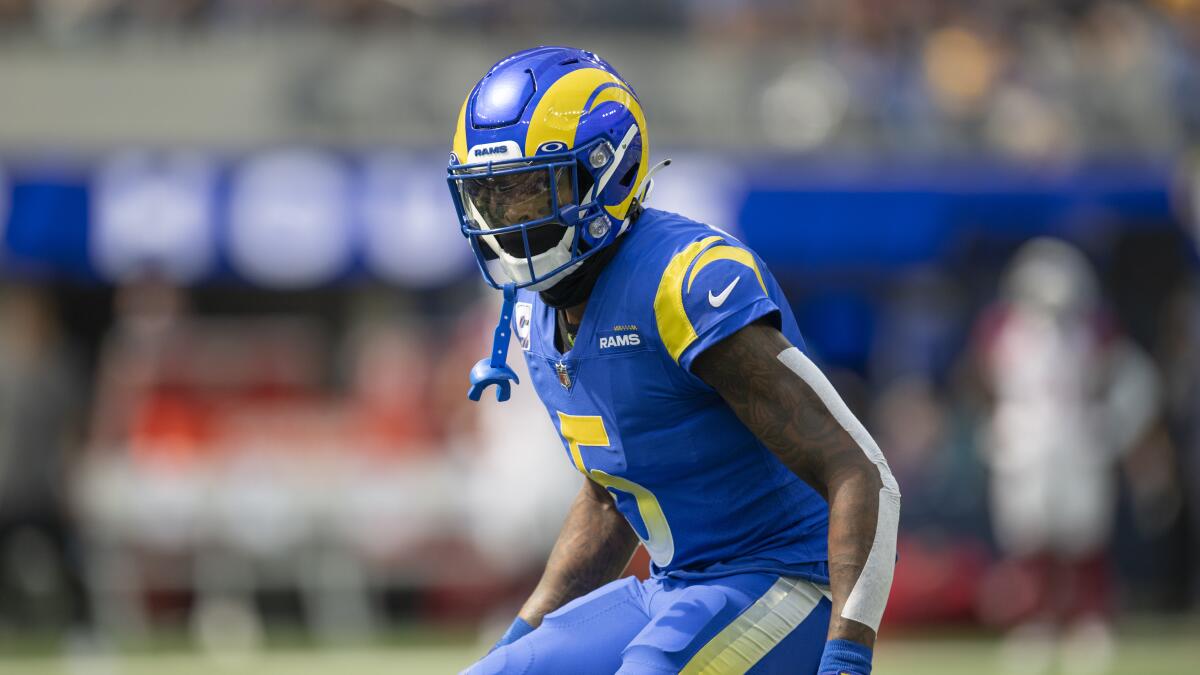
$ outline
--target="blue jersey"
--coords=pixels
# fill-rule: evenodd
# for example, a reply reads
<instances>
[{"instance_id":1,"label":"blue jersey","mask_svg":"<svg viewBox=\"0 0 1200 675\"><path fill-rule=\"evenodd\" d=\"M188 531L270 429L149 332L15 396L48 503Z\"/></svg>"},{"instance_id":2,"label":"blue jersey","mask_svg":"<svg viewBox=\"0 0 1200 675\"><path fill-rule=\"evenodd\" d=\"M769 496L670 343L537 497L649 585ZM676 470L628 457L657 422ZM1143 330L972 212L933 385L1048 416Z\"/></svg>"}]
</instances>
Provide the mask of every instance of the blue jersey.
<instances>
[{"instance_id":1,"label":"blue jersey","mask_svg":"<svg viewBox=\"0 0 1200 675\"><path fill-rule=\"evenodd\" d=\"M697 579L749 572L769 572L826 582L828 510L825 500L778 460L738 419L720 395L689 371L695 358L707 348L761 317L771 317L791 343L803 349L803 341L782 291L760 260L747 247L720 231L671 213L646 209L620 243L620 248L597 279L573 345L565 354L556 347L556 314L534 292L520 291L514 314L514 331L524 351L533 384L562 438L570 460L581 473L606 488L649 552L654 576Z\"/></svg>"}]
</instances>

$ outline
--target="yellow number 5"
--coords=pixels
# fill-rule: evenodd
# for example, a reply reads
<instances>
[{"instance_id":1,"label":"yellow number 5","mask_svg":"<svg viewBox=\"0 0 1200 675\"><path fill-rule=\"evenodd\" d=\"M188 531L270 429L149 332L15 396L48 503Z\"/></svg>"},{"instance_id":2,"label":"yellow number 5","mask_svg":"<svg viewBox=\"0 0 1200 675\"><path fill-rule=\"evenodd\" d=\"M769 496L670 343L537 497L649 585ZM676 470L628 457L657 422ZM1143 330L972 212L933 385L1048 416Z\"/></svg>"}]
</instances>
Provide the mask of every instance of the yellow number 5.
<instances>
[{"instance_id":1,"label":"yellow number 5","mask_svg":"<svg viewBox=\"0 0 1200 675\"><path fill-rule=\"evenodd\" d=\"M671 531L658 500L649 490L638 484L621 477L611 475L599 469L587 469L580 451L581 446L608 447L610 443L602 418L598 416L575 416L558 412L561 432L569 447L573 462L579 471L606 489L622 491L634 497L648 536L644 538L638 535L653 561L660 567L666 567L674 556L674 544Z\"/></svg>"}]
</instances>

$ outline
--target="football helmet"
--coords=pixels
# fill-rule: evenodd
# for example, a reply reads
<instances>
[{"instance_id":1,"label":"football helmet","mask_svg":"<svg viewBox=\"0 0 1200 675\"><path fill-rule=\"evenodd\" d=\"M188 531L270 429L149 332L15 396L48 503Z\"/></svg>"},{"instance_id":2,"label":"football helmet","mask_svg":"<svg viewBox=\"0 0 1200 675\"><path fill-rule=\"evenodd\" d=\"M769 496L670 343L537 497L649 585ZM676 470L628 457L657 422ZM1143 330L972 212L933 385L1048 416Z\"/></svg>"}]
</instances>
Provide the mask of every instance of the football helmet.
<instances>
[{"instance_id":1,"label":"football helmet","mask_svg":"<svg viewBox=\"0 0 1200 675\"><path fill-rule=\"evenodd\" d=\"M609 63L588 51L563 47L540 47L515 53L493 66L468 94L459 113L447 177L462 231L469 240L485 280L496 289L506 283L539 291L548 289L628 229L650 187L649 147L643 110L633 90Z\"/></svg>"}]
</instances>

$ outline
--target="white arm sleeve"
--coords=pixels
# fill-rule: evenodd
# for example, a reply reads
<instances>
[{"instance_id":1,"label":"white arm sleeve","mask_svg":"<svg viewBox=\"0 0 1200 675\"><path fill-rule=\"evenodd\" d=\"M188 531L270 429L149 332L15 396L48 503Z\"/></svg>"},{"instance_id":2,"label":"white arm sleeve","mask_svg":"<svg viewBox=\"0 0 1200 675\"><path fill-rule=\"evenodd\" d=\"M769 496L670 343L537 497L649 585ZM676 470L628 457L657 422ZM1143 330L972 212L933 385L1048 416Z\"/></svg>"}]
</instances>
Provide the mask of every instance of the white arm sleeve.
<instances>
[{"instance_id":1,"label":"white arm sleeve","mask_svg":"<svg viewBox=\"0 0 1200 675\"><path fill-rule=\"evenodd\" d=\"M841 616L868 626L877 632L889 594L894 572L900 506L900 491L884 456L876 443L864 427L847 407L823 373L798 348L792 347L778 354L779 360L802 379L818 396L835 419L857 444L879 471L882 484L879 494L877 524L872 547L862 571L843 607Z\"/></svg>"}]
</instances>

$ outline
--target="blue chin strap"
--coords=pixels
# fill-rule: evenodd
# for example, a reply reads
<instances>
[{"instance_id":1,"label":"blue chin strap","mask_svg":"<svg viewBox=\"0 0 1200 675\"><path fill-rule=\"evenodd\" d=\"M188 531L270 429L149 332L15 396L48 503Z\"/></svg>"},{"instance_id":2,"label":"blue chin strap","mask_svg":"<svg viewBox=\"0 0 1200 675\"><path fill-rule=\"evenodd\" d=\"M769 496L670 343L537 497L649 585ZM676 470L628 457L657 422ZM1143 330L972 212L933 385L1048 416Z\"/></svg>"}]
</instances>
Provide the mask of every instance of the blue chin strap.
<instances>
[{"instance_id":1,"label":"blue chin strap","mask_svg":"<svg viewBox=\"0 0 1200 675\"><path fill-rule=\"evenodd\" d=\"M491 356L478 361L470 372L471 385L467 397L473 401L479 401L484 390L490 385L496 385L497 400L501 402L510 399L511 387L509 380L519 383L519 379L515 372L506 364L506 360L509 346L509 334L516 296L516 289L513 283L503 285L503 302L500 319L495 331Z\"/></svg>"}]
</instances>

